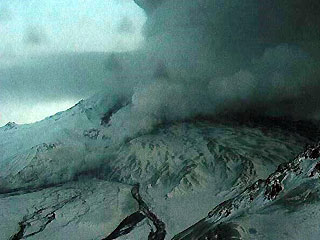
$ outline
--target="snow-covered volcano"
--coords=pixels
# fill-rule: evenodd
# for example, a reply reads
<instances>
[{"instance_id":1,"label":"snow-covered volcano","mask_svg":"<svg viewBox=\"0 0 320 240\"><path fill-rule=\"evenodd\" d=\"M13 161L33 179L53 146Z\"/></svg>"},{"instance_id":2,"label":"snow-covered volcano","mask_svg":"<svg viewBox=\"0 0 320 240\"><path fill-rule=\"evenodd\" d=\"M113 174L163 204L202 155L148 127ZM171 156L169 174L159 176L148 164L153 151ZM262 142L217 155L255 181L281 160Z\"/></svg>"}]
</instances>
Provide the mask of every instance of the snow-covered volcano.
<instances>
[{"instance_id":1,"label":"snow-covered volcano","mask_svg":"<svg viewBox=\"0 0 320 240\"><path fill-rule=\"evenodd\" d=\"M102 239L111 233L125 217L139 210L138 205L129 191L135 184L140 183L140 194L149 207L165 224L168 239L192 225L206 215L213 207L226 200L238 195L257 180L266 178L281 164L291 160L304 149L305 145L313 142L318 130L316 125L277 119L252 120L239 123L239 118L195 119L191 121L174 122L162 124L149 133L135 135L119 144L113 142L114 131L111 119L122 111L128 111L131 105L121 99L116 102L102 92L87 100L82 101L72 108L36 123L27 125L8 124L0 129L1 147L1 239L8 239L13 236L21 236L12 239L68 239ZM229 227L240 226L243 231L254 239L279 239L288 234L289 239L300 239L289 225L293 219L290 215L301 218L317 207L317 185L315 179L309 182L294 176L290 176L290 188L273 204L266 204L263 199L253 204L253 210L249 213L259 220L252 222L251 215L244 214L231 218L233 223ZM146 218L122 239L147 239L152 223ZM282 221L282 228L278 225L269 225L267 231L261 221L273 221L279 214L278 221ZM308 229L316 223L316 214L311 221L304 221L302 229ZM244 211L251 207L246 205Z\"/></svg>"},{"instance_id":2,"label":"snow-covered volcano","mask_svg":"<svg viewBox=\"0 0 320 240\"><path fill-rule=\"evenodd\" d=\"M319 112L319 93L318 73L320 72L316 41L307 45L303 40L316 37L319 32L312 33L312 24L301 24L296 38L291 38L294 30L290 24L294 19L290 14L267 25L268 15L259 15L265 6L254 1L190 0L136 0L137 4L145 9L148 17L145 27L146 44L141 50L130 53L100 55L107 76L102 91L67 110L32 124L22 125L9 123L0 129L0 239L129 239L184 240L203 239L256 239L260 240L293 239L319 239L319 173L320 149L316 144L319 134L319 122L315 120L297 120L315 118ZM282 16L281 6L272 1L266 8L272 14ZM319 18L312 11L310 22ZM301 0L292 2L301 6ZM264 38L267 31L271 38ZM260 30L266 24L266 32Z\"/></svg>"}]
</instances>

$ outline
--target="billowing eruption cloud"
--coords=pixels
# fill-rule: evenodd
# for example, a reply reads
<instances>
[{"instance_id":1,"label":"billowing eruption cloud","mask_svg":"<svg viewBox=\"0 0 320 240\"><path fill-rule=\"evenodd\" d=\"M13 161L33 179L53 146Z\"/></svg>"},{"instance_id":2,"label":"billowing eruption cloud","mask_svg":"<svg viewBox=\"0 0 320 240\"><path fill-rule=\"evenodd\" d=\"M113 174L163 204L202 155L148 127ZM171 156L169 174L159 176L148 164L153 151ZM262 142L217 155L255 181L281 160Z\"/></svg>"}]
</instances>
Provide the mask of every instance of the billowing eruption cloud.
<instances>
[{"instance_id":1,"label":"billowing eruption cloud","mask_svg":"<svg viewBox=\"0 0 320 240\"><path fill-rule=\"evenodd\" d=\"M137 66L139 74L143 73L139 84L132 89L131 104L111 117L111 125L114 129L114 135L121 139L149 130L161 122L188 119L199 115L212 116L216 114L249 112L274 116L284 116L296 119L311 119L320 117L320 61L320 32L319 28L320 16L320 2L312 0L304 1L300 0L264 1L250 0L246 1L230 0L204 0L200 1L186 0L166 0L160 1L136 0L137 4L145 9L148 17L144 30L146 40L143 50L143 61L136 58L133 62ZM130 74L133 79L138 73Z\"/></svg>"},{"instance_id":2,"label":"billowing eruption cloud","mask_svg":"<svg viewBox=\"0 0 320 240\"><path fill-rule=\"evenodd\" d=\"M155 125L167 121L183 120L201 115L212 116L217 114L250 112L275 116L287 116L297 119L320 118L320 86L320 31L319 27L320 17L320 2L313 0L273 0L267 1L249 0L245 1L233 0L153 0L135 0L139 6L143 7L148 17L143 30L145 38L144 46L138 51L105 56L101 55L98 60L94 60L90 66L81 59L67 60L71 65L62 64L60 59L42 67L48 69L35 77L31 74L24 74L25 69L13 72L29 78L19 78L29 82L23 90L34 100L34 90L43 85L45 96L53 99L57 96L82 96L90 90L90 94L105 84L105 88L109 95L121 100L125 106L111 116L110 123L112 137L121 140L152 129ZM63 79L71 76L66 73L72 69L72 81L54 81L49 79ZM16 81L8 80L11 89L16 89ZM12 73L5 69L6 79L12 79ZM39 69L40 64L35 63L34 68ZM40 93L39 101L45 97ZM85 61L91 60L89 56Z\"/></svg>"}]
</instances>

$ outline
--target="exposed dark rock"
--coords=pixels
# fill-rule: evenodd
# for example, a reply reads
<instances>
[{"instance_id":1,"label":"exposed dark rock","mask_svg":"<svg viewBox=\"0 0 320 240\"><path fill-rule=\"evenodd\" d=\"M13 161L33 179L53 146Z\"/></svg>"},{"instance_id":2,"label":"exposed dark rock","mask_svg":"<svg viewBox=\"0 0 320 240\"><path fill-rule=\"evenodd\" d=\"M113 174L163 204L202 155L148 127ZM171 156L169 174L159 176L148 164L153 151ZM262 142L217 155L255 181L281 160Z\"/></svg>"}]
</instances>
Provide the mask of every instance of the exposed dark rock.
<instances>
[{"instance_id":1,"label":"exposed dark rock","mask_svg":"<svg viewBox=\"0 0 320 240\"><path fill-rule=\"evenodd\" d=\"M221 223L223 224L219 224L215 229L208 232L203 236L198 239L201 240L239 240L243 239L242 236L242 235L239 230L238 231L239 226L233 223Z\"/></svg>"},{"instance_id":2,"label":"exposed dark rock","mask_svg":"<svg viewBox=\"0 0 320 240\"><path fill-rule=\"evenodd\" d=\"M43 231L44 231L48 224L49 224L54 220L56 216L55 213L57 210L62 208L67 204L74 201L79 196L74 196L69 199L60 202L53 206L42 208L28 215L24 216L22 221L20 222L19 223L19 231L9 239L11 240L15 240L24 239L35 235ZM25 234L28 229L30 233L26 234Z\"/></svg>"},{"instance_id":3,"label":"exposed dark rock","mask_svg":"<svg viewBox=\"0 0 320 240\"><path fill-rule=\"evenodd\" d=\"M313 159L318 159L320 156L320 146L310 146L305 155L306 155L306 157Z\"/></svg>"},{"instance_id":4,"label":"exposed dark rock","mask_svg":"<svg viewBox=\"0 0 320 240\"><path fill-rule=\"evenodd\" d=\"M19 240L23 238L21 237L23 237L26 226L26 225L19 223L19 231L9 239L12 240Z\"/></svg>"},{"instance_id":5,"label":"exposed dark rock","mask_svg":"<svg viewBox=\"0 0 320 240\"><path fill-rule=\"evenodd\" d=\"M18 124L17 124L14 122L9 122L4 126L4 130L6 131L17 128Z\"/></svg>"},{"instance_id":6,"label":"exposed dark rock","mask_svg":"<svg viewBox=\"0 0 320 240\"><path fill-rule=\"evenodd\" d=\"M144 202L139 193L139 185L135 185L132 189L131 192L134 199L138 202L141 213L142 211L148 219L151 220L156 229L155 233L152 229L148 237L148 240L161 240L165 239L166 232L165 228L165 224L159 219L158 218L154 213L149 210L149 208L145 202Z\"/></svg>"},{"instance_id":7,"label":"exposed dark rock","mask_svg":"<svg viewBox=\"0 0 320 240\"><path fill-rule=\"evenodd\" d=\"M44 152L57 148L59 145L59 143L42 143L44 144L40 144L36 146L32 147L32 149L37 149L35 150L39 153L42 152Z\"/></svg>"},{"instance_id":8,"label":"exposed dark rock","mask_svg":"<svg viewBox=\"0 0 320 240\"><path fill-rule=\"evenodd\" d=\"M319 176L320 172L320 163L317 163L313 169L310 174L310 177L314 177L317 173Z\"/></svg>"},{"instance_id":9,"label":"exposed dark rock","mask_svg":"<svg viewBox=\"0 0 320 240\"><path fill-rule=\"evenodd\" d=\"M265 197L270 200L275 199L283 189L283 187L277 178L276 180L271 183L267 183L268 186L265 192Z\"/></svg>"},{"instance_id":10,"label":"exposed dark rock","mask_svg":"<svg viewBox=\"0 0 320 240\"><path fill-rule=\"evenodd\" d=\"M256 234L257 232L258 231L254 228L249 228L249 230L248 230L250 234Z\"/></svg>"},{"instance_id":11,"label":"exposed dark rock","mask_svg":"<svg viewBox=\"0 0 320 240\"><path fill-rule=\"evenodd\" d=\"M121 236L125 235L131 232L137 225L139 223L143 220L145 219L145 215L137 211L124 219L114 231L107 237L102 239L103 240L111 240L116 239Z\"/></svg>"},{"instance_id":12,"label":"exposed dark rock","mask_svg":"<svg viewBox=\"0 0 320 240\"><path fill-rule=\"evenodd\" d=\"M306 183L310 178L310 172L318 171L320 164L320 142L317 145L308 147L303 153L298 156L292 161L282 165L265 180L259 180L245 190L237 196L221 203L209 212L208 216L189 228L175 236L172 240L193 239L225 239L223 238L217 238L217 232L211 229L218 229L219 225L227 221L231 218L239 215L244 211L252 207L262 208L275 203L281 193L285 196L290 194L293 189L290 183L292 181L300 181ZM309 192L305 194L304 200L309 198L311 196ZM301 169L298 173L297 169ZM259 205L254 205L259 202ZM260 200L258 201L254 201L258 199Z\"/></svg>"},{"instance_id":13,"label":"exposed dark rock","mask_svg":"<svg viewBox=\"0 0 320 240\"><path fill-rule=\"evenodd\" d=\"M85 130L83 134L84 136L89 138L92 139L97 139L100 133L101 132L97 129L88 129L90 130Z\"/></svg>"},{"instance_id":14,"label":"exposed dark rock","mask_svg":"<svg viewBox=\"0 0 320 240\"><path fill-rule=\"evenodd\" d=\"M110 240L115 239L120 236L125 235L129 233L135 228L137 224L143 220L145 218L147 218L152 222L156 229L156 231L155 232L152 228L148 236L148 240L164 240L166 235L165 224L152 212L150 210L146 203L145 203L140 195L139 190L139 183L132 188L131 193L134 199L138 202L139 206L139 211L134 213L131 215L125 218L113 232L106 238L102 239L103 240Z\"/></svg>"},{"instance_id":15,"label":"exposed dark rock","mask_svg":"<svg viewBox=\"0 0 320 240\"><path fill-rule=\"evenodd\" d=\"M128 103L122 100L119 101L115 104L105 113L101 119L101 125L108 125L110 121L112 115L119 111L122 108L127 105L128 105Z\"/></svg>"}]
</instances>

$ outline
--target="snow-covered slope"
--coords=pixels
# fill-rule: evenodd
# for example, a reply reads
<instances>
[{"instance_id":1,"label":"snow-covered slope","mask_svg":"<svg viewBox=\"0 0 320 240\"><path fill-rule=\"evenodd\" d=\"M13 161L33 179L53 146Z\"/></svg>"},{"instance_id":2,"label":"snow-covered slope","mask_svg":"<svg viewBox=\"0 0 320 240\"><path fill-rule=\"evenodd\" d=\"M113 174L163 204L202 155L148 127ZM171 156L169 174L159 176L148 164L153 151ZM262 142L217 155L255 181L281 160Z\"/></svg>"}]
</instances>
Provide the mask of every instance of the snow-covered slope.
<instances>
[{"instance_id":1,"label":"snow-covered slope","mask_svg":"<svg viewBox=\"0 0 320 240\"><path fill-rule=\"evenodd\" d=\"M139 133L123 140L124 142L118 142L118 137L114 130L112 119L126 111L130 111L131 105L122 100L101 93L85 101L81 101L71 109L57 114L37 123L25 125L8 124L0 129L1 147L1 167L2 191L16 188L48 185L69 180L81 173L104 167L107 173L109 168L117 169L116 173L110 173L110 177L114 178L120 181L133 183L140 179L148 181L153 179L152 184L161 180L160 176L155 178L153 174L160 172L164 175L171 171L181 170L189 164L191 169L185 169L175 181L179 182L190 170L201 177L202 171L209 172L215 170L212 155L226 154L230 161L224 168L228 169L233 165L245 164L243 168L250 172L268 172L279 164L279 158L273 159L278 151L287 154L280 158L284 161L302 149L297 147L305 144L307 140L293 134L287 136L275 134L276 140L268 138L261 128L251 129L245 126L230 126L219 123L213 125L209 123L177 123L166 125L152 133L139 137ZM260 166L263 159L267 168ZM254 158L257 154L260 162ZM120 136L123 130L119 127ZM126 167L122 173L122 165ZM170 169L173 165L176 169ZM235 180L240 176L234 176ZM44 173L43 169L48 169Z\"/></svg>"},{"instance_id":2,"label":"snow-covered slope","mask_svg":"<svg viewBox=\"0 0 320 240\"><path fill-rule=\"evenodd\" d=\"M208 213L207 217L203 219L191 227L174 237L173 240L184 239L215 239L215 235L219 239L229 239L222 237L229 233L225 231L233 228L234 239L249 239L249 233L253 239L317 239L319 230L316 226L320 223L319 215L316 211L319 207L319 188L320 144L308 147L305 151L290 162L280 165L275 172L270 175L266 180L259 180L246 189L240 194L221 203ZM243 228L243 225L250 226L250 228ZM304 226L308 231L303 230Z\"/></svg>"},{"instance_id":3,"label":"snow-covered slope","mask_svg":"<svg viewBox=\"0 0 320 240\"><path fill-rule=\"evenodd\" d=\"M34 191L22 191L9 194L0 194L0 201L1 208L0 213L0 239L23 239L51 239L101 239L112 231L119 222L129 214L137 210L137 204L131 197L130 191L131 187L126 185L93 179L88 179L84 181L72 182L43 189L38 189Z\"/></svg>"},{"instance_id":4,"label":"snow-covered slope","mask_svg":"<svg viewBox=\"0 0 320 240\"><path fill-rule=\"evenodd\" d=\"M1 195L1 223L3 239L18 233L24 223L23 237L29 235L28 239L64 239L63 234L71 234L72 239L79 239L74 235L77 230L83 239L98 239L106 236L127 216L138 209L136 204L129 192L133 185L139 183L141 187L141 195L155 213L166 225L167 237L172 237L200 219L216 205L225 200L237 195L259 178L265 178L276 169L278 165L292 159L311 141L307 131L291 131L280 124L276 127L274 122L268 127L268 119L264 122L238 123L230 118L222 120L216 119L166 123L158 126L148 133L136 134L119 142L114 130L112 119L123 111L128 111L132 106L122 99L104 93L100 93L89 99L80 102L72 108L36 123L25 125L8 124L0 129L1 153L0 157ZM149 232L148 219L139 224L125 239L140 239ZM118 211L110 201L116 201L119 190L124 192L123 201L136 207L124 208ZM98 211L98 220L91 210ZM287 123L293 128L296 123ZM44 207L45 212L37 212ZM109 217L113 214L117 217Z\"/></svg>"},{"instance_id":5,"label":"snow-covered slope","mask_svg":"<svg viewBox=\"0 0 320 240\"><path fill-rule=\"evenodd\" d=\"M269 17L260 18L256 14L260 7L255 0L245 2L217 0L213 1L173 0L156 1L148 0L135 0L149 13L145 28L146 42L144 48L134 53L100 55L98 74L104 66L106 80L101 92L67 110L33 124L21 125L10 123L0 129L0 236L4 239L131 239L172 239L289 239L318 239L318 231L315 227L320 218L316 212L320 206L318 194L319 147L315 146L296 157L309 144L314 143L319 136L319 123L295 121L280 116L292 116L306 120L319 111L319 61L307 52L304 45L292 46L275 33L272 43L259 40L261 30L258 25ZM276 21L270 28L278 26ZM287 22L280 26L286 28Z\"/></svg>"}]
</instances>

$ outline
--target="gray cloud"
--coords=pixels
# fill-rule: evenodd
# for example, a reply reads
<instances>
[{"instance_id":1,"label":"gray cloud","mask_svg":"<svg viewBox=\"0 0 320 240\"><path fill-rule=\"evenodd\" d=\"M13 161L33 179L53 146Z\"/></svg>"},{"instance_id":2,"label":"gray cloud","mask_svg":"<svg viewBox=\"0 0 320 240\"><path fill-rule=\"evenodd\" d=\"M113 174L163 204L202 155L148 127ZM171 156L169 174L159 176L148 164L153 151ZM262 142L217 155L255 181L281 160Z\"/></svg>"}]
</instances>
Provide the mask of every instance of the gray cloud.
<instances>
[{"instance_id":1,"label":"gray cloud","mask_svg":"<svg viewBox=\"0 0 320 240\"><path fill-rule=\"evenodd\" d=\"M26 30L24 37L24 40L25 44L30 45L36 46L44 44L47 40L47 37L44 31L44 30L39 27L33 26L29 26Z\"/></svg>"},{"instance_id":2,"label":"gray cloud","mask_svg":"<svg viewBox=\"0 0 320 240\"><path fill-rule=\"evenodd\" d=\"M106 77L106 73L104 67L104 63L107 58L106 54L88 54L59 54L55 55L29 58L26 60L21 60L21 63L10 67L0 68L0 83L1 89L0 102L7 103L11 101L17 102L23 102L27 104L38 103L42 101L47 102L66 99L78 99L90 96L101 89Z\"/></svg>"},{"instance_id":3,"label":"gray cloud","mask_svg":"<svg viewBox=\"0 0 320 240\"><path fill-rule=\"evenodd\" d=\"M123 34L131 34L135 33L135 28L134 24L131 19L125 16L125 17L122 18L119 23L117 27L117 29L118 33Z\"/></svg>"},{"instance_id":4,"label":"gray cloud","mask_svg":"<svg viewBox=\"0 0 320 240\"><path fill-rule=\"evenodd\" d=\"M190 118L200 115L211 116L218 113L241 112L247 111L280 116L291 116L297 118L310 118L319 112L320 93L320 52L318 22L320 18L312 8L311 0L304 4L301 0L286 0L288 7L285 12L282 5L278 6L276 1L266 3L254 0L242 1L234 0L228 1L229 5L224 5L224 0L206 1L205 14L200 15L204 10L195 8L196 2L189 0L181 7L177 1L167 1L166 6L170 8L157 9L157 14L150 15L145 28L148 37L142 51L136 53L124 60L120 55L90 54L43 57L24 66L0 70L0 86L8 90L6 94L27 102L46 101L67 98L84 98L103 88L115 92L126 94L133 104L130 111L121 111L111 119L116 133L122 126L127 126L130 135L140 131L151 129L156 124L166 121ZM126 33L131 29L129 19L124 19L119 32ZM294 2L301 5L298 13L293 12ZM190 18L190 8L199 18ZM215 3L221 3L221 7L217 13ZM296 23L295 17L299 17L300 22ZM264 10L270 14L261 15ZM6 101L2 92L2 101ZM275 20L270 23L269 18Z\"/></svg>"}]
</instances>

